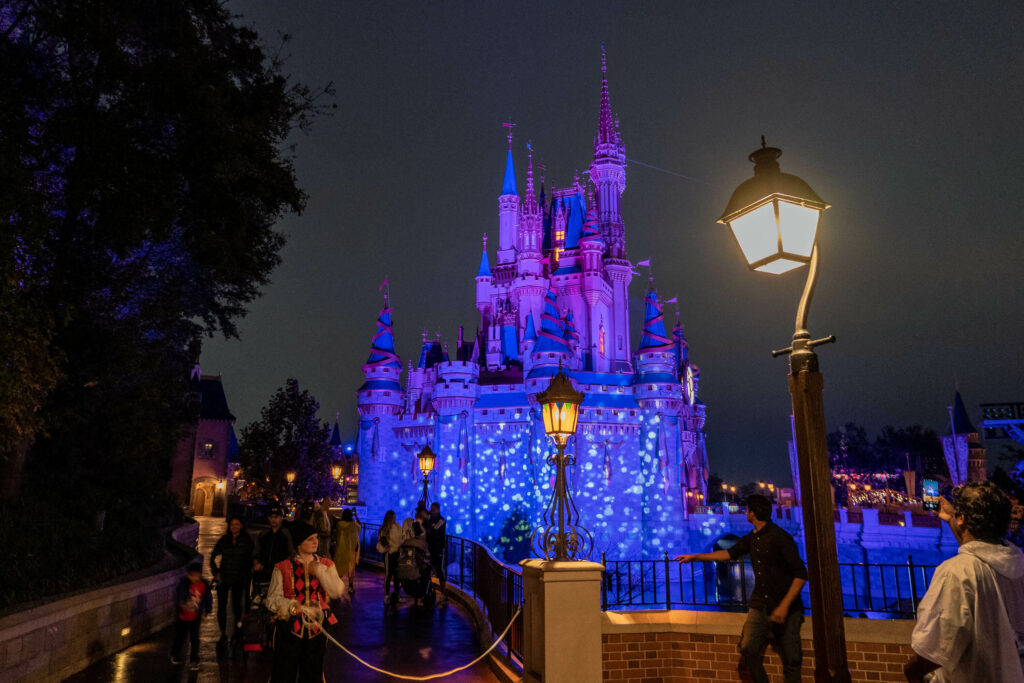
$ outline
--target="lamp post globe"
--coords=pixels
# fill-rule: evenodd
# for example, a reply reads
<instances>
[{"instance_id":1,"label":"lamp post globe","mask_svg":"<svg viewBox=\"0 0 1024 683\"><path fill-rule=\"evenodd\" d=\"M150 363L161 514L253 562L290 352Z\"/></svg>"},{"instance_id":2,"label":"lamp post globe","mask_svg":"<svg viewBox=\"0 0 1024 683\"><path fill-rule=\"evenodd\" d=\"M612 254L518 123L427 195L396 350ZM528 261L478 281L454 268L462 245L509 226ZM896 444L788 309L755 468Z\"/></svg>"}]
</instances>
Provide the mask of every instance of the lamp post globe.
<instances>
[{"instance_id":1,"label":"lamp post globe","mask_svg":"<svg viewBox=\"0 0 1024 683\"><path fill-rule=\"evenodd\" d=\"M417 456L420 470L423 476L422 482L423 486L422 501L425 505L428 501L428 483L430 474L433 472L436 461L436 456L427 443Z\"/></svg>"},{"instance_id":2,"label":"lamp post globe","mask_svg":"<svg viewBox=\"0 0 1024 683\"><path fill-rule=\"evenodd\" d=\"M729 226L750 268L758 272L780 274L808 264L808 275L798 307L792 346L771 353L790 356L789 386L793 404L794 434L798 458L802 511L808 566L816 681L847 682L851 679L847 660L841 587L835 538L831 481L827 449L823 399L823 383L814 347L835 341L834 335L813 341L808 331L807 319L818 276L818 255L817 234L821 212L830 208L802 178L781 172L778 162L782 150L767 146L762 136L761 148L748 155L754 165L754 176L740 184L733 193L718 222Z\"/></svg>"},{"instance_id":3,"label":"lamp post globe","mask_svg":"<svg viewBox=\"0 0 1024 683\"><path fill-rule=\"evenodd\" d=\"M548 457L548 463L555 467L555 483L550 500L544 514L544 524L534 532L534 544L546 560L564 561L587 558L594 542L589 532L579 524L579 514L567 485L566 468L575 463L575 457L564 452L569 438L575 433L580 406L585 398L584 394L574 389L569 378L560 368L545 391L538 394L536 399L542 409L542 415L546 434L556 443L556 452Z\"/></svg>"},{"instance_id":4,"label":"lamp post globe","mask_svg":"<svg viewBox=\"0 0 1024 683\"><path fill-rule=\"evenodd\" d=\"M766 146L762 136L762 147L750 154L749 158L754 164L754 176L737 187L718 222L729 226L750 268L760 272L780 274L809 263L815 246L820 213L829 207L806 182L796 176L781 172L778 160L782 153L780 149Z\"/></svg>"}]
</instances>

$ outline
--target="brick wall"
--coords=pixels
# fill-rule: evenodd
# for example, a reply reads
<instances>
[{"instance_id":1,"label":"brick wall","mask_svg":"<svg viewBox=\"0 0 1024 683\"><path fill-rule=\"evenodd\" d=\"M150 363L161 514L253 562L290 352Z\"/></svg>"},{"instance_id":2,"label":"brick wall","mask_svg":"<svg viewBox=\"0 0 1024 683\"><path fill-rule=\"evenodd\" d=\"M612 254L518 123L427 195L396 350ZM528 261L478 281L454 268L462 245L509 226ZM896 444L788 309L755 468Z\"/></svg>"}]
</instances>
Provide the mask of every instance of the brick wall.
<instances>
[{"instance_id":1,"label":"brick wall","mask_svg":"<svg viewBox=\"0 0 1024 683\"><path fill-rule=\"evenodd\" d=\"M745 614L673 611L605 612L602 630L602 660L604 680L626 683L709 683L720 681L750 681L745 669L741 667L738 645ZM872 620L846 618L845 623L848 659L852 680L856 682L904 682L902 666L911 655L909 641L914 622L906 620ZM810 619L802 625L803 651L803 681L812 683L814 666ZM782 665L778 656L770 646L765 653L765 669L772 680L782 681Z\"/></svg>"},{"instance_id":2,"label":"brick wall","mask_svg":"<svg viewBox=\"0 0 1024 683\"><path fill-rule=\"evenodd\" d=\"M738 651L739 636L692 633L663 632L645 633L603 634L602 639L603 679L625 683L711 683L721 681L750 681L745 671L740 669L740 657ZM848 658L852 681L905 681L901 668L911 654L909 645L886 643L848 643ZM778 656L769 647L765 654L765 669L772 680L781 680L782 666ZM804 640L803 681L813 682L813 653L811 640Z\"/></svg>"}]
</instances>

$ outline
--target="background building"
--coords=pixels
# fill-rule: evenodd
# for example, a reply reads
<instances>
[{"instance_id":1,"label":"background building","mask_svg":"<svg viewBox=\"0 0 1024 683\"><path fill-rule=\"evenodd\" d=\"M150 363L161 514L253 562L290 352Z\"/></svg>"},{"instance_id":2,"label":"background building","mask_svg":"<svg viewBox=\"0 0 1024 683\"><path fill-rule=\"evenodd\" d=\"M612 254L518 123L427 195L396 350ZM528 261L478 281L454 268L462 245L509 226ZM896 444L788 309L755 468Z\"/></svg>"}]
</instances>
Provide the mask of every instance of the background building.
<instances>
[{"instance_id":1,"label":"background building","mask_svg":"<svg viewBox=\"0 0 1024 683\"><path fill-rule=\"evenodd\" d=\"M221 376L201 375L201 369L197 364L191 375L191 389L194 399L199 402L198 419L178 445L175 452L169 489L184 504L191 507L194 515L225 515L226 507L229 466L237 449L237 443L233 427L235 417L229 410Z\"/></svg>"}]
</instances>

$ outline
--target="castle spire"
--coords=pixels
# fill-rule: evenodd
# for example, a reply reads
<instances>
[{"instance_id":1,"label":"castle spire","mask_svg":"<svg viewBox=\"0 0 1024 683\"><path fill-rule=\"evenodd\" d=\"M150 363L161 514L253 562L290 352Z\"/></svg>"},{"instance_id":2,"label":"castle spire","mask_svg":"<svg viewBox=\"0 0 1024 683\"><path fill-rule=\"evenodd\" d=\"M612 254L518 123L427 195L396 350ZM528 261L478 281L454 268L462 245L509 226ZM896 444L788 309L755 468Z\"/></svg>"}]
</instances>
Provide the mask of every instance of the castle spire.
<instances>
[{"instance_id":1,"label":"castle spire","mask_svg":"<svg viewBox=\"0 0 1024 683\"><path fill-rule=\"evenodd\" d=\"M478 272L476 276L477 278L484 277L492 277L487 250L487 236L485 232L482 242L483 242L482 253Z\"/></svg>"},{"instance_id":2,"label":"castle spire","mask_svg":"<svg viewBox=\"0 0 1024 683\"><path fill-rule=\"evenodd\" d=\"M528 142L526 146L528 153L528 165L527 172L526 189L524 202L527 209L535 212L538 208L534 190L532 152L532 144Z\"/></svg>"},{"instance_id":3,"label":"castle spire","mask_svg":"<svg viewBox=\"0 0 1024 683\"><path fill-rule=\"evenodd\" d=\"M615 122L611 113L609 90L607 78L607 70L606 51L604 45L602 45L601 67L602 75L601 98L599 126L597 144L608 144L616 142L616 131Z\"/></svg>"},{"instance_id":4,"label":"castle spire","mask_svg":"<svg viewBox=\"0 0 1024 683\"><path fill-rule=\"evenodd\" d=\"M512 149L512 130L516 124L509 122L503 124L507 131L508 148L502 190L502 195L518 195L517 190Z\"/></svg>"}]
</instances>

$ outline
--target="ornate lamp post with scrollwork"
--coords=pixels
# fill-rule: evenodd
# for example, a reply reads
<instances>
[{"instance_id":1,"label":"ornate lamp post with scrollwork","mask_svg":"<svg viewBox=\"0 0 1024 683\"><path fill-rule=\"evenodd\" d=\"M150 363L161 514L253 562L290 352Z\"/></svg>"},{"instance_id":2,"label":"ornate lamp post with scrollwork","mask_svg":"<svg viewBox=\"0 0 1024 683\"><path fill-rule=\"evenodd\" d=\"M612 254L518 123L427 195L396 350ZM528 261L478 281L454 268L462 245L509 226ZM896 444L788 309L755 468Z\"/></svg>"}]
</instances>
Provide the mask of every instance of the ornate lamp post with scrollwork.
<instances>
[{"instance_id":1,"label":"ornate lamp post with scrollwork","mask_svg":"<svg viewBox=\"0 0 1024 683\"><path fill-rule=\"evenodd\" d=\"M555 467L556 473L554 489L544 515L544 524L534 532L534 545L546 560L564 561L587 559L593 544L591 534L579 524L579 514L567 485L567 467L575 464L575 457L564 452L569 438L575 434L579 409L584 399L584 394L576 390L560 367L546 391L537 395L537 400L542 408L542 415L546 434L554 440L557 451L548 457L548 463Z\"/></svg>"},{"instance_id":2,"label":"ornate lamp post with scrollwork","mask_svg":"<svg viewBox=\"0 0 1024 683\"><path fill-rule=\"evenodd\" d=\"M436 456L427 443L418 455L418 462L420 470L423 476L422 482L423 486L423 491L421 501L425 506L428 502L428 485L429 477L435 466Z\"/></svg>"}]
</instances>

